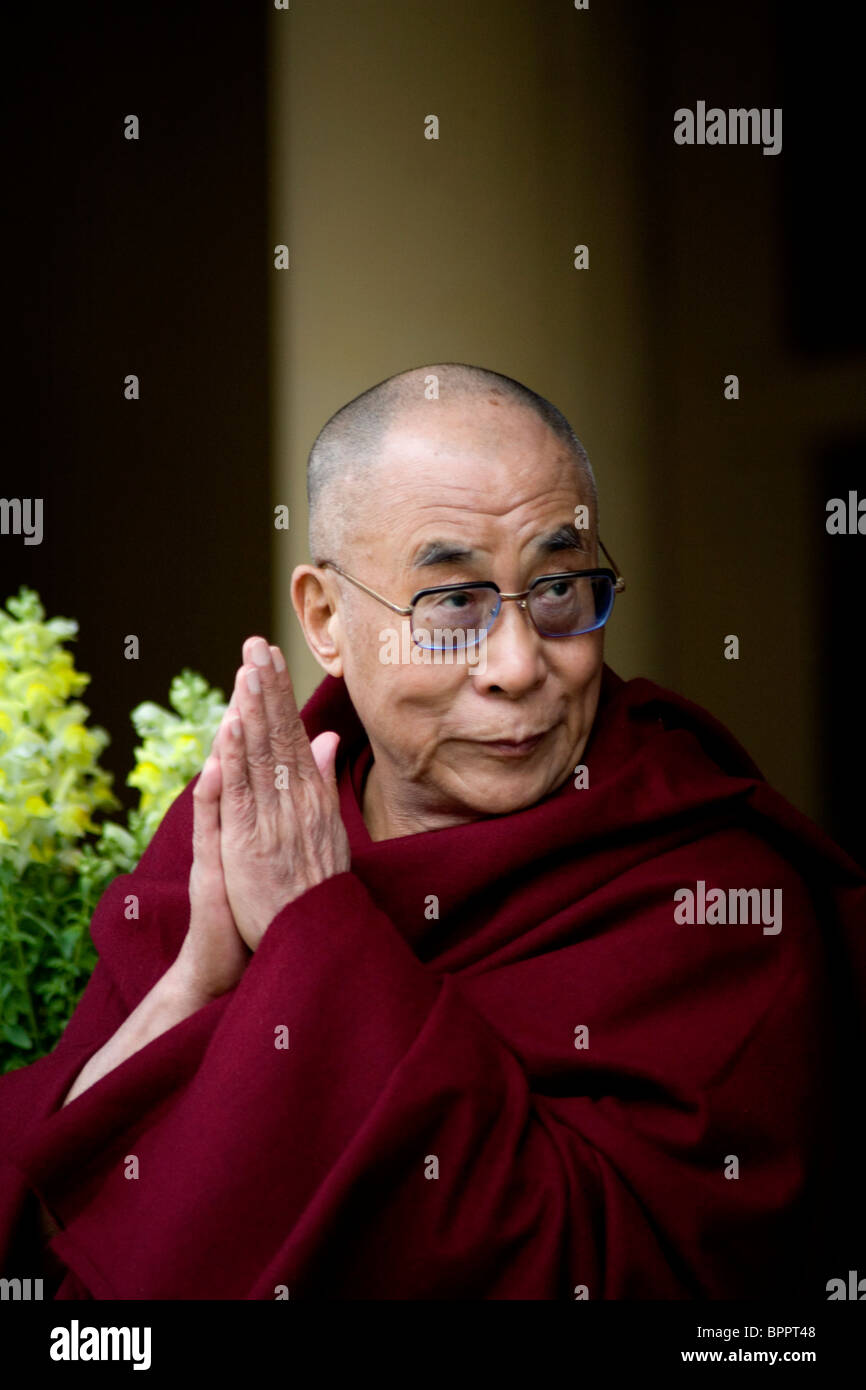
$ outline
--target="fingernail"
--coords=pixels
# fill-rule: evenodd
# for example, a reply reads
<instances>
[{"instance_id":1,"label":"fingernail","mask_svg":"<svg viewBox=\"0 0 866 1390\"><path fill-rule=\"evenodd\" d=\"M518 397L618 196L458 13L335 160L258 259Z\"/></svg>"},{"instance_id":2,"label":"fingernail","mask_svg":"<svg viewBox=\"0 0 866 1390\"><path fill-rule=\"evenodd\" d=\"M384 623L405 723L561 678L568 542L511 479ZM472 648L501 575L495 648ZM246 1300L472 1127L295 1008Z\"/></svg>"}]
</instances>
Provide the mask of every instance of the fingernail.
<instances>
[{"instance_id":1,"label":"fingernail","mask_svg":"<svg viewBox=\"0 0 866 1390\"><path fill-rule=\"evenodd\" d=\"M248 690L254 694L260 693L261 686L260 679L256 671L248 671L246 674L246 682Z\"/></svg>"},{"instance_id":2,"label":"fingernail","mask_svg":"<svg viewBox=\"0 0 866 1390\"><path fill-rule=\"evenodd\" d=\"M262 639L258 639L254 644L251 650L252 659L255 665L261 667L267 666L271 660L270 652L267 644Z\"/></svg>"},{"instance_id":3,"label":"fingernail","mask_svg":"<svg viewBox=\"0 0 866 1390\"><path fill-rule=\"evenodd\" d=\"M229 727L232 737L236 739L240 737L241 729L241 724L239 719L235 718L230 722Z\"/></svg>"},{"instance_id":4,"label":"fingernail","mask_svg":"<svg viewBox=\"0 0 866 1390\"><path fill-rule=\"evenodd\" d=\"M279 648L273 645L270 649L271 658L276 672L281 672L286 668L286 663Z\"/></svg>"}]
</instances>

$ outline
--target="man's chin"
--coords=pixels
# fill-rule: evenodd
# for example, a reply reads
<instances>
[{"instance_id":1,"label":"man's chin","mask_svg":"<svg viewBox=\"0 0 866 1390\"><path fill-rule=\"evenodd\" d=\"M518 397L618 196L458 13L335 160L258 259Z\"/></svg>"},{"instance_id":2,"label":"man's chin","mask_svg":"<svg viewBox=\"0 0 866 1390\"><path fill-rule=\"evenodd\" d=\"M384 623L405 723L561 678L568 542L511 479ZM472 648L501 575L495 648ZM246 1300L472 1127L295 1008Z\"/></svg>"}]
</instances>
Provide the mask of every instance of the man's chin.
<instances>
[{"instance_id":1,"label":"man's chin","mask_svg":"<svg viewBox=\"0 0 866 1390\"><path fill-rule=\"evenodd\" d=\"M455 791L464 808L479 817L508 814L526 809L541 800L565 780L565 774L546 765L533 767L508 759L503 767L488 770L473 766L471 775L464 772Z\"/></svg>"}]
</instances>

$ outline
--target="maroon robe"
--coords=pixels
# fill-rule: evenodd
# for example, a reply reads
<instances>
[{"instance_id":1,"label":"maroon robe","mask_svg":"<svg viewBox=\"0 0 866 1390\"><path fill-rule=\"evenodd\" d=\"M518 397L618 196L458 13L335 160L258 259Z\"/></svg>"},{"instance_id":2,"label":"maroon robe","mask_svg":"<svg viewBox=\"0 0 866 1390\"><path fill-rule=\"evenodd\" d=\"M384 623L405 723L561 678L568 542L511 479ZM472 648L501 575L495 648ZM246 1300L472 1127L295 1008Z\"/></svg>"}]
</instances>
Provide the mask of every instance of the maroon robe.
<instances>
[{"instance_id":1,"label":"maroon robe","mask_svg":"<svg viewBox=\"0 0 866 1390\"><path fill-rule=\"evenodd\" d=\"M373 843L359 810L370 749L342 681L326 678L302 713L309 734L338 730L341 805L352 848L352 868L311 889L276 915L237 987L157 1038L60 1110L73 1079L172 963L187 928L193 784L177 798L136 870L107 889L91 925L100 960L71 1022L52 1055L0 1080L0 1267L7 1276L38 1274L37 1193L61 1229L50 1245L68 1272L56 1297L195 1299L482 1299L771 1298L793 1293L824 1300L826 1283L862 1260L858 1168L848 1168L850 1110L863 1107L863 1018L866 993L866 875L765 782L736 741L706 711L642 678L625 683L606 667L599 709L585 754L590 787L564 786L527 811ZM674 892L715 888L782 889L782 930L773 934L760 923L678 923ZM127 894L139 896L140 920L124 917ZM138 1178L125 1177L129 1155L138 1157Z\"/></svg>"}]
</instances>

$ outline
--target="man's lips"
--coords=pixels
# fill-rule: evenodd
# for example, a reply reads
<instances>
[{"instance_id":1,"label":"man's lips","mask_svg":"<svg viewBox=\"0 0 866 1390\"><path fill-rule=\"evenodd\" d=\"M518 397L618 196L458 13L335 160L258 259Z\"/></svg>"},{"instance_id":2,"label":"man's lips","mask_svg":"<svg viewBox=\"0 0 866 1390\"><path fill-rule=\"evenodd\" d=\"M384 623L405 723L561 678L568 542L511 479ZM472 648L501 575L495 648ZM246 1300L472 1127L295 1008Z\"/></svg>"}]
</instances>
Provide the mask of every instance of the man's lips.
<instances>
[{"instance_id":1,"label":"man's lips","mask_svg":"<svg viewBox=\"0 0 866 1390\"><path fill-rule=\"evenodd\" d=\"M507 756L519 757L526 756L535 750L550 729L519 739L509 739L491 740L481 739L476 741L492 751Z\"/></svg>"}]
</instances>

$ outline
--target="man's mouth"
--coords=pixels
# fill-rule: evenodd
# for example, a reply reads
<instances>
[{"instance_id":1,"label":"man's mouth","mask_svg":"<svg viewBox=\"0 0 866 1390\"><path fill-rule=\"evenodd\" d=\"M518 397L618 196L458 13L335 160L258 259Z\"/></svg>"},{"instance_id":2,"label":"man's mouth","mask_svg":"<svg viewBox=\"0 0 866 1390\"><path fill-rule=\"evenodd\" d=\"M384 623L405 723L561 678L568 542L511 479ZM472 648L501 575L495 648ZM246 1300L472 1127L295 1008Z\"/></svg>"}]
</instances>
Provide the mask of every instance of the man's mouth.
<instances>
[{"instance_id":1,"label":"man's mouth","mask_svg":"<svg viewBox=\"0 0 866 1390\"><path fill-rule=\"evenodd\" d=\"M506 757L526 757L536 749L549 731L545 730L537 734L521 739L491 740L477 740L481 745L496 754Z\"/></svg>"}]
</instances>

